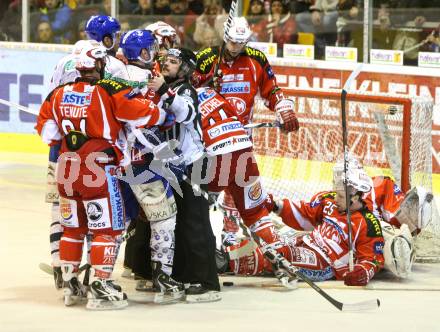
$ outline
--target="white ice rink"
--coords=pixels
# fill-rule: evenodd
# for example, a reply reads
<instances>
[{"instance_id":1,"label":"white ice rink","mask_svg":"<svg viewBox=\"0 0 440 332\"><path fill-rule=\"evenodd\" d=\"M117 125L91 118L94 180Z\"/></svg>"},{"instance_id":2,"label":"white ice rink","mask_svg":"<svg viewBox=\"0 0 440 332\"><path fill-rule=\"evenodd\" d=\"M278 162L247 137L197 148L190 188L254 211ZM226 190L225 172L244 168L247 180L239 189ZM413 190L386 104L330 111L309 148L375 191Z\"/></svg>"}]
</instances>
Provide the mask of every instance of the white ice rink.
<instances>
[{"instance_id":1,"label":"white ice rink","mask_svg":"<svg viewBox=\"0 0 440 332\"><path fill-rule=\"evenodd\" d=\"M61 293L54 289L52 277L38 269L39 262L50 262L48 233L50 220L49 205L44 202L46 155L9 153L0 153L0 230L2 235L0 241L0 332L27 331L49 331L64 332L71 331L118 332L141 331L223 331L227 332L250 331L290 331L342 331L361 332L397 331L401 332L420 331L427 332L440 331L440 265L416 265L412 280L403 283L380 280L370 283L374 290L348 289L336 282L323 283L325 290L340 301L349 303L379 298L382 304L380 308L371 312L353 313L340 312L313 290L302 285L296 290L287 292L278 287L268 287L277 283L273 279L228 277L221 280L234 280L234 286L222 288L222 300L216 303L196 304L182 303L162 306L131 301L128 308L120 311L94 312L86 311L84 306L64 308ZM121 268L119 259L114 277L133 298L135 294L133 281L120 278ZM412 290L397 290L405 287Z\"/></svg>"}]
</instances>

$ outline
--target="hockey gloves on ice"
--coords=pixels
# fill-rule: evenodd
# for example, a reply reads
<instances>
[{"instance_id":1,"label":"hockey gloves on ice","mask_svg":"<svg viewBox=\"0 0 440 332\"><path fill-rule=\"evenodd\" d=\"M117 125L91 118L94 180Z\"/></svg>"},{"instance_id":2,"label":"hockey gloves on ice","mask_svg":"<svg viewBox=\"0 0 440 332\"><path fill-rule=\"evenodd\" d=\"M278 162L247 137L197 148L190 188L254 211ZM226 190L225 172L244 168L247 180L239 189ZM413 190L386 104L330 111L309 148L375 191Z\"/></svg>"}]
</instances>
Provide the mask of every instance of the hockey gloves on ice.
<instances>
[{"instance_id":1,"label":"hockey gloves on ice","mask_svg":"<svg viewBox=\"0 0 440 332\"><path fill-rule=\"evenodd\" d=\"M374 268L371 264L368 263L364 264L355 264L352 272L347 272L344 276L344 284L348 286L365 286L374 275Z\"/></svg>"},{"instance_id":2,"label":"hockey gloves on ice","mask_svg":"<svg viewBox=\"0 0 440 332\"><path fill-rule=\"evenodd\" d=\"M281 128L287 132L291 132L299 130L299 123L296 117L294 110L294 102L289 99L281 99L275 106L275 110L277 118L281 125Z\"/></svg>"}]
</instances>

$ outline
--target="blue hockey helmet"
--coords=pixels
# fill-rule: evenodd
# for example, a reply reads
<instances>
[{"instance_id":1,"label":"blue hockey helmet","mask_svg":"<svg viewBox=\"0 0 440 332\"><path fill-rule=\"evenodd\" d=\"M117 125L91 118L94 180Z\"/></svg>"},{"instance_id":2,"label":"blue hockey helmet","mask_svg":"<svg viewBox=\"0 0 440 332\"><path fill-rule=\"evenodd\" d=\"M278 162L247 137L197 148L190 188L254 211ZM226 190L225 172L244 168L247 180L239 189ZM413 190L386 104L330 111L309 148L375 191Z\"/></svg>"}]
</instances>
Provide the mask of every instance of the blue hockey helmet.
<instances>
[{"instance_id":1,"label":"blue hockey helmet","mask_svg":"<svg viewBox=\"0 0 440 332\"><path fill-rule=\"evenodd\" d=\"M118 21L114 18L110 16L102 15L95 15L88 20L86 24L85 31L87 35L90 39L95 40L99 42L102 42L105 36L109 36L113 39L113 43L112 48L114 45L116 37L116 33L120 31L121 27Z\"/></svg>"},{"instance_id":2,"label":"blue hockey helmet","mask_svg":"<svg viewBox=\"0 0 440 332\"><path fill-rule=\"evenodd\" d=\"M153 61L155 57L156 53L158 49L157 42L152 32L147 30L138 29L129 31L122 35L120 43L120 47L123 51L124 56L129 60L139 60L144 63L149 63ZM148 59L141 58L142 49L146 49L148 51L149 57Z\"/></svg>"}]
</instances>

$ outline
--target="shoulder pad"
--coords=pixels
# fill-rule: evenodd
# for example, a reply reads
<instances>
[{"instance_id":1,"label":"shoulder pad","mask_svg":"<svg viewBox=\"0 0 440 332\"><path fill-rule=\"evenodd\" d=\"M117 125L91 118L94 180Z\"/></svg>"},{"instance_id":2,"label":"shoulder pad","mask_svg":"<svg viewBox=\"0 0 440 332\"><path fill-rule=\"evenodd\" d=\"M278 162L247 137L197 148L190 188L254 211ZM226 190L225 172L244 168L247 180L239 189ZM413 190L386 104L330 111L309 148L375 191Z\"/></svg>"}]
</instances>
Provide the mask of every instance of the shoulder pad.
<instances>
[{"instance_id":1,"label":"shoulder pad","mask_svg":"<svg viewBox=\"0 0 440 332\"><path fill-rule=\"evenodd\" d=\"M122 82L118 82L114 80L110 79L100 79L96 84L104 89L111 95L115 94L125 89L130 89L132 88L128 85Z\"/></svg>"},{"instance_id":2,"label":"shoulder pad","mask_svg":"<svg viewBox=\"0 0 440 332\"><path fill-rule=\"evenodd\" d=\"M336 195L336 192L327 192L323 194L322 194L321 198L324 199L328 198L333 199L335 199Z\"/></svg>"},{"instance_id":3,"label":"shoulder pad","mask_svg":"<svg viewBox=\"0 0 440 332\"><path fill-rule=\"evenodd\" d=\"M254 59L263 67L267 64L268 64L268 61L264 53L254 48L246 46L245 51L246 55Z\"/></svg>"},{"instance_id":4,"label":"shoulder pad","mask_svg":"<svg viewBox=\"0 0 440 332\"><path fill-rule=\"evenodd\" d=\"M360 212L363 216L367 224L367 236L370 237L382 237L382 231L380 222L378 218L369 210L365 208L365 209L360 210Z\"/></svg>"},{"instance_id":5,"label":"shoulder pad","mask_svg":"<svg viewBox=\"0 0 440 332\"><path fill-rule=\"evenodd\" d=\"M202 50L197 53L196 56L197 61L196 70L200 73L204 74L209 73L215 60L219 57L219 47L217 46L215 47L209 47Z\"/></svg>"}]
</instances>

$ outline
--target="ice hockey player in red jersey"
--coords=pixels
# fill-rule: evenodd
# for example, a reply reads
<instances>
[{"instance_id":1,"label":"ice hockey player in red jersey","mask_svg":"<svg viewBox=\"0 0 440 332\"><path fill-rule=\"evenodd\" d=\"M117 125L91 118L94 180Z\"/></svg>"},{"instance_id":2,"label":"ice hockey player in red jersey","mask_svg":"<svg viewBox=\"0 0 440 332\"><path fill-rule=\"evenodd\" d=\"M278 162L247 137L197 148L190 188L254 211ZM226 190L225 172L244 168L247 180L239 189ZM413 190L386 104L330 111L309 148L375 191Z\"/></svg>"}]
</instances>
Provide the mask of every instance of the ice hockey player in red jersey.
<instances>
[{"instance_id":1,"label":"ice hockey player in red jersey","mask_svg":"<svg viewBox=\"0 0 440 332\"><path fill-rule=\"evenodd\" d=\"M356 159L350 157L349 164L350 170L356 170L371 188L361 196L364 204L375 216L380 222L384 239L384 248L385 268L399 278L406 278L409 274L415 257L414 248L414 240L412 234L416 234L430 222L429 204L433 196L420 187L414 188L405 195L391 178L384 176L377 176L370 178ZM307 217L308 205L292 200L284 199L275 203L275 210L282 218L285 223L297 230L312 231L316 226L311 219ZM343 176L343 163L337 163L334 168L334 173ZM319 200L319 193L312 201Z\"/></svg>"},{"instance_id":2,"label":"ice hockey player in red jersey","mask_svg":"<svg viewBox=\"0 0 440 332\"><path fill-rule=\"evenodd\" d=\"M90 286L87 309L106 309L121 308L127 305L126 296L119 286L113 284L110 280L116 253L115 237L121 234L124 229L124 208L116 173L120 167L130 163L123 123L136 127L148 127L160 124L165 120L165 112L148 100L134 97L130 94L131 88L119 82L103 79L106 55L106 49L99 47L90 49L84 49L78 58L76 67L82 75L75 82L60 86L51 92L41 106L36 127L44 142L50 145L61 141L57 182L60 195L61 222L64 227L64 232L60 245L60 255L64 285L64 299L66 305L72 305L84 298L85 290L77 278L78 269L82 254L83 239L89 229L93 234L91 249L91 264L94 271L94 280Z\"/></svg>"},{"instance_id":3,"label":"ice hockey player in red jersey","mask_svg":"<svg viewBox=\"0 0 440 332\"><path fill-rule=\"evenodd\" d=\"M348 232L344 185L344 176L338 170L334 174L334 192L322 192L314 195L310 201L300 201L284 200L279 213L284 223L297 230L311 230L310 234L284 239L284 243L290 250L290 255L284 256L293 264L301 268L301 272L313 280L320 281L335 278L350 286L365 286L383 266L384 262L383 250L384 242L380 221L368 207L364 199L365 194L370 192L372 183L370 178L363 172L356 169L349 169L347 176L350 195L351 209L352 236L355 255L355 262L353 271L348 271ZM261 252L257 249L250 255L231 262L231 267L235 273L253 274L260 273L266 268ZM255 261L250 270L247 262Z\"/></svg>"},{"instance_id":4,"label":"ice hockey player in red jersey","mask_svg":"<svg viewBox=\"0 0 440 332\"><path fill-rule=\"evenodd\" d=\"M220 93L233 105L244 124L252 122L253 110L257 94L265 101L265 106L275 113L283 131L290 132L298 130L299 124L294 111L294 102L284 96L282 89L278 85L273 70L263 52L246 45L252 34L245 17L234 17L229 28L225 27L224 41L225 45L224 56L220 60L220 47L211 47L200 50L197 54L197 69L194 77L196 86L208 85L214 81L215 88ZM225 191L225 200L222 205L231 212L235 210L230 195ZM229 236L228 227L236 227L235 223L229 218L225 216L225 230L224 237ZM216 78L215 67L218 62L220 75Z\"/></svg>"},{"instance_id":5,"label":"ice hockey player in red jersey","mask_svg":"<svg viewBox=\"0 0 440 332\"><path fill-rule=\"evenodd\" d=\"M197 89L204 144L208 154L212 159L211 173L209 179L208 189L211 194L217 195L226 188L231 195L244 223L250 231L263 240L266 245L277 250L283 255L287 253L288 248L282 245L278 236L274 231L274 226L269 215L269 211L266 206L267 195L260 182L259 171L253 153L252 142L242 124L240 116L232 105L221 95L211 88L207 87ZM276 269L275 273L280 280L286 277L282 270Z\"/></svg>"}]
</instances>

